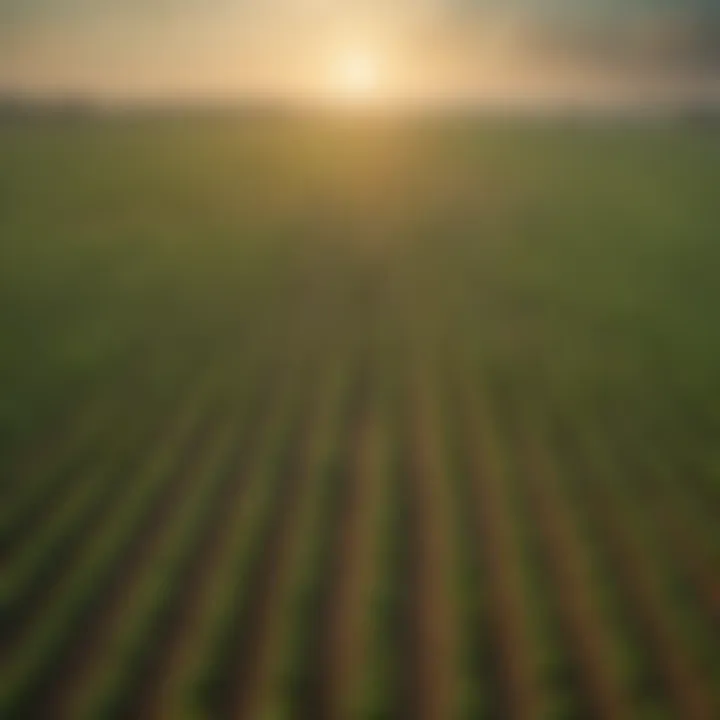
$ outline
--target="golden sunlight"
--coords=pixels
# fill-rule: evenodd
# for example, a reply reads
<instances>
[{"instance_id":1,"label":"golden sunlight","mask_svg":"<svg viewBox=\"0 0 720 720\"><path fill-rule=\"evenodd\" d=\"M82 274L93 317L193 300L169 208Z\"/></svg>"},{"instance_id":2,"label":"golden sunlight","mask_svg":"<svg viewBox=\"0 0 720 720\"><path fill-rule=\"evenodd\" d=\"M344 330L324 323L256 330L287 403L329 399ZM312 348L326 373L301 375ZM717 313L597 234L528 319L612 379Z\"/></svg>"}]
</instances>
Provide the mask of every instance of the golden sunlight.
<instances>
[{"instance_id":1,"label":"golden sunlight","mask_svg":"<svg viewBox=\"0 0 720 720\"><path fill-rule=\"evenodd\" d=\"M377 94L381 85L381 68L377 58L369 51L359 49L347 52L337 59L333 73L333 89L334 93L344 98L355 101L368 101Z\"/></svg>"}]
</instances>

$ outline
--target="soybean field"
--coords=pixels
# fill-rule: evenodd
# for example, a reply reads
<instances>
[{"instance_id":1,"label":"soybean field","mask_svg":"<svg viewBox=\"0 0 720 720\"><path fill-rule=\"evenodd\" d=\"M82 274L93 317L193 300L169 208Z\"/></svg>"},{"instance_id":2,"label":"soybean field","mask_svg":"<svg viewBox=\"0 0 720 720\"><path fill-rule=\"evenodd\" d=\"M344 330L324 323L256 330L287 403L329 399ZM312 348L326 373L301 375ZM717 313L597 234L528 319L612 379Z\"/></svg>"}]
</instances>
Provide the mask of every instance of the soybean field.
<instances>
[{"instance_id":1,"label":"soybean field","mask_svg":"<svg viewBox=\"0 0 720 720\"><path fill-rule=\"evenodd\" d=\"M716 127L667 122L533 121L450 117L208 115L5 118L0 131L0 718L268 719L672 718L696 720L720 718L720 136Z\"/></svg>"}]
</instances>

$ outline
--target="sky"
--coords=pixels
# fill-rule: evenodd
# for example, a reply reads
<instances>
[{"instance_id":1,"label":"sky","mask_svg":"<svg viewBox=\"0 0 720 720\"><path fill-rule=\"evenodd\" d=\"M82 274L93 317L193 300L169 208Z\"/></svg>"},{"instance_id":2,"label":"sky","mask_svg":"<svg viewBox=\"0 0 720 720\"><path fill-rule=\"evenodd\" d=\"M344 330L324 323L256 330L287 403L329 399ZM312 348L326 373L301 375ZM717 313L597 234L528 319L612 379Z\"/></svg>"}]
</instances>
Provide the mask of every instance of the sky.
<instances>
[{"instance_id":1,"label":"sky","mask_svg":"<svg viewBox=\"0 0 720 720\"><path fill-rule=\"evenodd\" d=\"M326 98L363 93L380 98L450 98L561 97L586 94L622 98L636 95L714 93L720 88L720 0L0 0L0 92L11 93L88 95L109 98L257 97Z\"/></svg>"}]
</instances>

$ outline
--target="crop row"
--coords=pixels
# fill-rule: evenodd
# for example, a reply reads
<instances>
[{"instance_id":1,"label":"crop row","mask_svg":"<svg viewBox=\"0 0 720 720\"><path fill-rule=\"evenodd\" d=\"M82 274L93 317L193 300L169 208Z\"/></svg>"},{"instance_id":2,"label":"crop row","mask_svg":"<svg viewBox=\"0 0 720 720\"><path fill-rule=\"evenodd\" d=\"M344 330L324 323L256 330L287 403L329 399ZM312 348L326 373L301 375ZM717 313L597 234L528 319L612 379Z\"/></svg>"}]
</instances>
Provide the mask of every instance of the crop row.
<instances>
[{"instance_id":1,"label":"crop row","mask_svg":"<svg viewBox=\"0 0 720 720\"><path fill-rule=\"evenodd\" d=\"M320 322L270 331L239 356L199 368L179 398L156 403L127 430L106 437L102 452L65 479L62 502L41 503L45 479L17 495L17 510L37 505L30 531L9 552L2 583L5 637L0 707L6 717L42 716L54 712L73 717L497 717L713 717L720 700L720 650L717 644L717 534L691 480L679 484L670 466L647 457L635 436L616 432L536 386L508 388L490 383L481 353L444 346L430 331L408 326L394 341L387 325L340 333L330 315Z\"/></svg>"}]
</instances>

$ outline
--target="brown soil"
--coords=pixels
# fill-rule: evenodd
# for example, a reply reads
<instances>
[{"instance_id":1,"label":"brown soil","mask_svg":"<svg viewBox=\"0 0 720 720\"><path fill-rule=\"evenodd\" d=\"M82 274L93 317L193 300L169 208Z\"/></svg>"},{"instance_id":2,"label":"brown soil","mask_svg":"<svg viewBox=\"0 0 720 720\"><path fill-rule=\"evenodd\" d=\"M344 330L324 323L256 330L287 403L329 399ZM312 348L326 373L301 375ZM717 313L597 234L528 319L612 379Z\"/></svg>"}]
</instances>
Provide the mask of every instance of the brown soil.
<instances>
[{"instance_id":1,"label":"brown soil","mask_svg":"<svg viewBox=\"0 0 720 720\"><path fill-rule=\"evenodd\" d=\"M119 562L113 569L110 581L99 590L83 618L82 628L69 639L70 646L58 656L52 668L47 668L28 700L26 717L69 717L65 710L83 681L84 673L93 668L96 658L102 657L104 645L121 618L127 589L133 586L134 579L153 558L153 548L157 547L169 522L184 497L207 443L217 429L220 418L215 413L207 413L190 441L182 451L177 462L178 471L161 493L137 530Z\"/></svg>"},{"instance_id":2,"label":"brown soil","mask_svg":"<svg viewBox=\"0 0 720 720\"><path fill-rule=\"evenodd\" d=\"M555 585L564 623L571 642L573 655L579 665L584 688L599 717L619 720L632 717L629 698L612 669L616 666L598 605L592 593L591 571L588 558L583 554L582 541L574 525L574 514L559 484L555 469L546 449L536 437L528 435L523 448L523 456L527 462L526 475L531 501L544 543Z\"/></svg>"},{"instance_id":3,"label":"brown soil","mask_svg":"<svg viewBox=\"0 0 720 720\"><path fill-rule=\"evenodd\" d=\"M490 626L493 630L492 642L499 655L497 659L500 702L498 710L499 717L523 719L542 716L544 702L542 690L529 648L533 643L524 601L526 590L522 576L521 555L503 467L491 424L470 399L466 403L466 414L468 445L475 483L475 509L485 563L489 576L488 581Z\"/></svg>"},{"instance_id":4,"label":"brown soil","mask_svg":"<svg viewBox=\"0 0 720 720\"><path fill-rule=\"evenodd\" d=\"M666 610L661 599L661 593L645 556L635 537L627 530L632 526L624 515L621 504L610 487L612 481L598 476L588 483L591 504L595 507L604 532L606 544L626 590L635 609L635 614L656 660L679 716L691 720L710 720L715 717L712 698L706 684L675 630L668 622Z\"/></svg>"}]
</instances>

